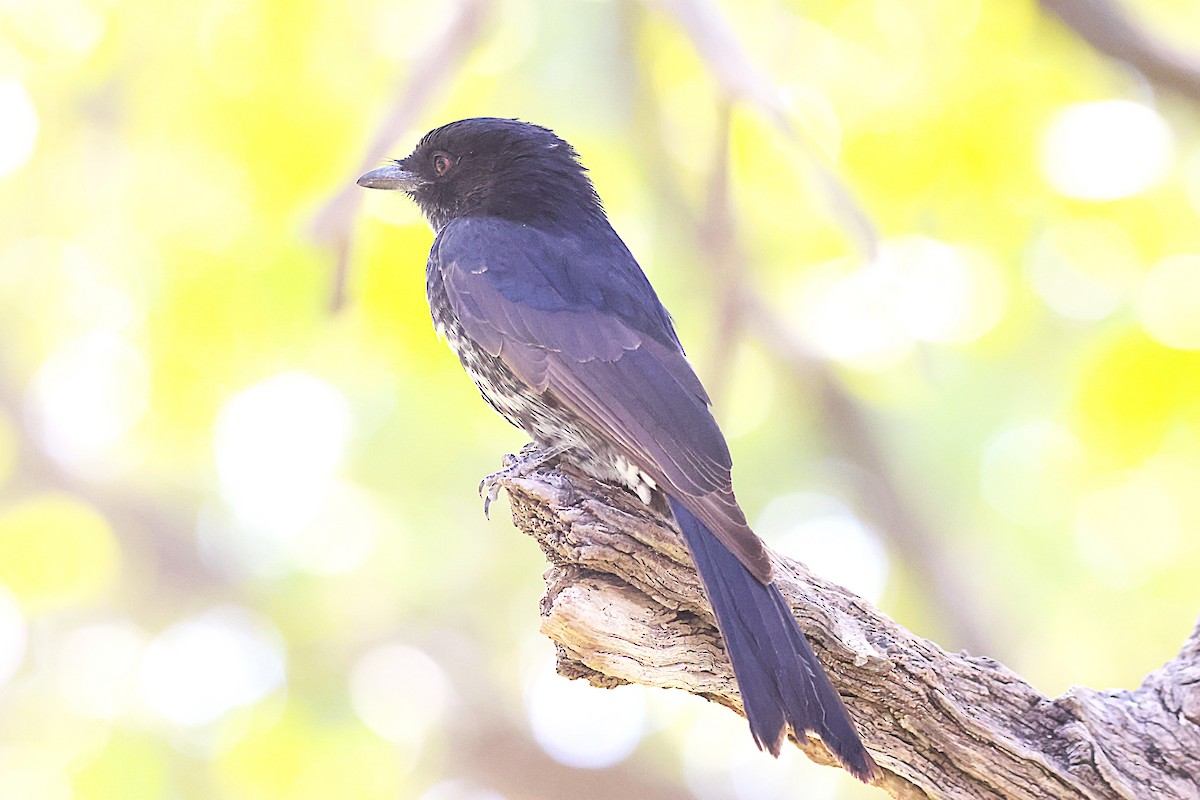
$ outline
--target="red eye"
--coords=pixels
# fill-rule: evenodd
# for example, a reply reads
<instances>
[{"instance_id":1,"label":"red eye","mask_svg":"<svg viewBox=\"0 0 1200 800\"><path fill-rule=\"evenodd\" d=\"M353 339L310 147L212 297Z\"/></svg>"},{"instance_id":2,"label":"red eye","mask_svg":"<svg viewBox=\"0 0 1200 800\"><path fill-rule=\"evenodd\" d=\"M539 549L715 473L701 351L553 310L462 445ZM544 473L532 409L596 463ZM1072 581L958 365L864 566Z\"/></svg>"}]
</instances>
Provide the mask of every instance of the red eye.
<instances>
[{"instance_id":1,"label":"red eye","mask_svg":"<svg viewBox=\"0 0 1200 800\"><path fill-rule=\"evenodd\" d=\"M453 158L443 153L436 153L433 158L433 168L435 172L439 177L447 174L454 164Z\"/></svg>"}]
</instances>

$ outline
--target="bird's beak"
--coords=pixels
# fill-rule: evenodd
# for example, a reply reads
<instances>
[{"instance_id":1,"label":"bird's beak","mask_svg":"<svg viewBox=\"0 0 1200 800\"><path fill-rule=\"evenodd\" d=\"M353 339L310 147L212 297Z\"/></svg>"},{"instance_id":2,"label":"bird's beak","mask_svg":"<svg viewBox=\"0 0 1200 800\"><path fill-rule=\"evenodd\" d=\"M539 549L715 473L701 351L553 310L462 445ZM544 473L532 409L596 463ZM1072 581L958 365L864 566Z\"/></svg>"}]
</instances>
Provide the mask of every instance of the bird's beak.
<instances>
[{"instance_id":1,"label":"bird's beak","mask_svg":"<svg viewBox=\"0 0 1200 800\"><path fill-rule=\"evenodd\" d=\"M420 176L413 172L403 169L397 162L370 171L364 174L357 180L357 184L365 188L391 190L412 191L425 182Z\"/></svg>"}]
</instances>

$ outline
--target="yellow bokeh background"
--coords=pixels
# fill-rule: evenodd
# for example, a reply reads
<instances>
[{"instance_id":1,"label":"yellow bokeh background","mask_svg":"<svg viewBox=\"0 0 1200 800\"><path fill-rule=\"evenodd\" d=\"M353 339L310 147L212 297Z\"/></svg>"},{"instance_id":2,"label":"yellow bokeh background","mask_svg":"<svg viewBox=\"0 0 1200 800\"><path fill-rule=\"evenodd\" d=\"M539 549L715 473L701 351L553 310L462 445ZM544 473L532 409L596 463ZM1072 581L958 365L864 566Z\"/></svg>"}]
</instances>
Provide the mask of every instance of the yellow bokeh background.
<instances>
[{"instance_id":1,"label":"yellow bokeh background","mask_svg":"<svg viewBox=\"0 0 1200 800\"><path fill-rule=\"evenodd\" d=\"M643 4L627 0L113 2L109 0L0 1L0 730L0 799L128 799L701 797L707 800L882 797L793 753L776 762L756 752L740 718L696 698L627 686L607 694L553 677L554 647L537 632L543 557L497 510L484 521L475 486L524 440L489 411L431 328L421 274L432 234L406 198L351 189L378 131L400 110L386 153L401 157L425 130L463 116L513 116L552 127L580 150L614 223L666 302L730 441L739 498L760 535L943 646L995 657L1051 698L1076 685L1131 688L1175 653L1196 622L1200 532L1200 140L1195 103L1095 50L1033 0L837 0ZM1126 0L1129 12L1168 47L1200 52L1200 5L1192 0ZM333 310L339 259L346 268L342 306ZM738 315L735 285L761 304Z\"/></svg>"},{"instance_id":2,"label":"yellow bokeh background","mask_svg":"<svg viewBox=\"0 0 1200 800\"><path fill-rule=\"evenodd\" d=\"M0 582L10 589L30 612L38 612L54 606L93 602L101 598L116 580L120 566L119 548L110 524L99 512L67 494L45 493L24 499L7 508L0 516Z\"/></svg>"}]
</instances>

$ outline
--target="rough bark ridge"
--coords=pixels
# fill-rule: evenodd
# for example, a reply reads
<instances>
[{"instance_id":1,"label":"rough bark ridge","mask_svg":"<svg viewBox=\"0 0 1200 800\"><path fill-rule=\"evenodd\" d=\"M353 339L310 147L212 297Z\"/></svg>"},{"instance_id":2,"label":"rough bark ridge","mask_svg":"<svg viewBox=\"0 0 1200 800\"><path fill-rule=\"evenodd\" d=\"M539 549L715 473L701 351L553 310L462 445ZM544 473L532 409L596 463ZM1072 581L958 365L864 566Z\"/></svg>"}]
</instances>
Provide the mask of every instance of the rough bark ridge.
<instances>
[{"instance_id":1,"label":"rough bark ridge","mask_svg":"<svg viewBox=\"0 0 1200 800\"><path fill-rule=\"evenodd\" d=\"M1175 659L1148 676L1136 691L1098 691L1078 687L1053 700L1042 696L1016 674L990 658L949 653L910 632L848 591L813 576L801 564L776 557L778 582L885 775L879 785L898 798L994 798L1044 800L1051 798L1195 800L1200 797L1200 625ZM672 523L625 492L599 484L564 467L506 481L516 525L536 539L552 565L545 575L548 588L542 604L542 630L558 645L560 673L606 687L627 683L684 689L741 712L737 689L696 573ZM798 743L814 761L832 763L818 739Z\"/></svg>"}]
</instances>

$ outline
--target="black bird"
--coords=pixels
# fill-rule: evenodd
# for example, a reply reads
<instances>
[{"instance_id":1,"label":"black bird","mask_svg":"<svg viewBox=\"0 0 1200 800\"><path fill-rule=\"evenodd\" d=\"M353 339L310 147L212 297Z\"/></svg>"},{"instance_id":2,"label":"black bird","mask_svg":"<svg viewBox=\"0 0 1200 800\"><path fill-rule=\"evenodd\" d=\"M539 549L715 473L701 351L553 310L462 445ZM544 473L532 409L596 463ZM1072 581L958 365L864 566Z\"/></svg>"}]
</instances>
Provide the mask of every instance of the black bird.
<instances>
[{"instance_id":1,"label":"black bird","mask_svg":"<svg viewBox=\"0 0 1200 800\"><path fill-rule=\"evenodd\" d=\"M777 757L789 726L799 736L814 731L854 776L869 782L878 770L773 580L772 564L764 544L751 530L732 490L730 451L709 409L710 400L684 355L670 317L629 250L611 226L575 149L548 129L516 120L481 118L454 122L427 133L409 156L363 175L357 182L363 187L404 191L416 202L437 234L426 265L427 295L434 322L490 406L532 438L540 451L537 461L560 455L599 480L628 487L648 503L654 493L664 494L705 586L737 680L754 741ZM485 479L490 500L499 486Z\"/></svg>"}]
</instances>

